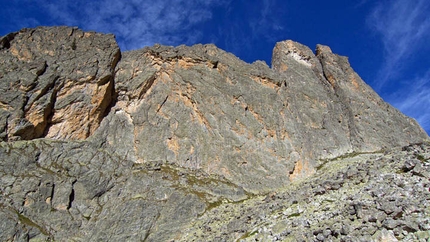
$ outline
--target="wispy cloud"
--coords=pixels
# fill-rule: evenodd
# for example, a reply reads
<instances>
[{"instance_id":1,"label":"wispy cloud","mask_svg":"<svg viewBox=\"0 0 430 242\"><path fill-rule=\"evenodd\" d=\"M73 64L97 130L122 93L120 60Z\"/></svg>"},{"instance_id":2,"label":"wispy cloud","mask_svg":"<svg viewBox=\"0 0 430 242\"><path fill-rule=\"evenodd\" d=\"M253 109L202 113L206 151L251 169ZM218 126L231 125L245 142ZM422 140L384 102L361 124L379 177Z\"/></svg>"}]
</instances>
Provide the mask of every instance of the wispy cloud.
<instances>
[{"instance_id":1,"label":"wispy cloud","mask_svg":"<svg viewBox=\"0 0 430 242\"><path fill-rule=\"evenodd\" d=\"M400 72L407 62L419 51L420 47L427 45L430 41L430 1L426 0L394 0L390 1L381 1L374 9L367 20L368 23L374 31L380 35L384 48L384 62L377 76L377 83L375 83L376 89L380 89L391 80L398 78Z\"/></svg>"},{"instance_id":2,"label":"wispy cloud","mask_svg":"<svg viewBox=\"0 0 430 242\"><path fill-rule=\"evenodd\" d=\"M227 24L218 27L218 36L221 36L222 47L228 51L232 52L246 61L251 62L255 61L255 53L264 49L270 56L271 50L276 42L283 33L285 29L282 17L285 16L285 9L286 1L274 0L248 1L242 0L234 2L225 15L228 20ZM259 60L264 56L258 56ZM259 48L257 52L256 49Z\"/></svg>"},{"instance_id":3,"label":"wispy cloud","mask_svg":"<svg viewBox=\"0 0 430 242\"><path fill-rule=\"evenodd\" d=\"M274 41L278 33L284 29L283 25L278 17L282 16L282 12L277 12L282 10L285 3L274 0L264 0L260 2L262 5L258 14L256 14L255 18L251 20L249 24L252 30L253 38L259 38L263 37L270 41Z\"/></svg>"},{"instance_id":4,"label":"wispy cloud","mask_svg":"<svg viewBox=\"0 0 430 242\"><path fill-rule=\"evenodd\" d=\"M428 69L428 63L423 65L422 51L429 50L430 36L430 1L426 0L382 0L374 9L367 19L367 22L375 32L381 39L384 49L384 60L373 82L375 89L380 92L384 89L385 97L390 103L399 109L404 113L416 119L425 130L429 133L430 129L430 70L423 73L423 69Z\"/></svg>"},{"instance_id":5,"label":"wispy cloud","mask_svg":"<svg viewBox=\"0 0 430 242\"><path fill-rule=\"evenodd\" d=\"M130 0L126 1L110 0L96 0L92 1L82 0L68 1L70 0L57 0L55 1L43 1L37 7L41 9L46 15L41 23L46 24L48 17L52 23L81 27L86 30L94 30L99 32L114 33L117 37L119 44L122 48L127 50L140 48L144 46L159 43L168 45L187 44L197 43L203 34L195 26L212 18L212 8L221 5L228 4L228 0L159 0L155 1L143 0ZM27 1L21 0L23 3Z\"/></svg>"},{"instance_id":6,"label":"wispy cloud","mask_svg":"<svg viewBox=\"0 0 430 242\"><path fill-rule=\"evenodd\" d=\"M361 7L369 2L369 0L361 0L360 2L356 3L357 4L353 7L357 8Z\"/></svg>"},{"instance_id":7,"label":"wispy cloud","mask_svg":"<svg viewBox=\"0 0 430 242\"><path fill-rule=\"evenodd\" d=\"M409 85L408 88L403 89L393 94L389 97L389 101L395 106L399 108L404 113L415 118L425 130L430 131L430 69L426 74L421 77L418 77L410 81L414 85Z\"/></svg>"}]
</instances>

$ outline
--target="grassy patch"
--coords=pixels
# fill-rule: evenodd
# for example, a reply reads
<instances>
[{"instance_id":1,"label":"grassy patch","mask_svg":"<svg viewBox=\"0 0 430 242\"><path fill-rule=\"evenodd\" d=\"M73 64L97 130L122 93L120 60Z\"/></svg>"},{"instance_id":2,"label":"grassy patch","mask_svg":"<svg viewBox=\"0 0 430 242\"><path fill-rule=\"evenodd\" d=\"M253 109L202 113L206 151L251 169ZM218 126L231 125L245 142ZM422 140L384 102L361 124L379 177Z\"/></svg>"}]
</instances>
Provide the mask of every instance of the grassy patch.
<instances>
[{"instance_id":1,"label":"grassy patch","mask_svg":"<svg viewBox=\"0 0 430 242\"><path fill-rule=\"evenodd\" d=\"M298 213L294 213L287 216L287 218L289 218L300 217L302 213L296 212Z\"/></svg>"},{"instance_id":2,"label":"grassy patch","mask_svg":"<svg viewBox=\"0 0 430 242\"><path fill-rule=\"evenodd\" d=\"M326 164L332 161L342 160L344 159L353 158L360 155L373 154L377 154L385 152L382 150L376 150L378 151L366 152L357 152L355 151L341 155L337 157L328 159L321 159L320 162L321 162L316 168L317 171L321 170Z\"/></svg>"},{"instance_id":3,"label":"grassy patch","mask_svg":"<svg viewBox=\"0 0 430 242\"><path fill-rule=\"evenodd\" d=\"M253 230L255 231L248 232L246 233L238 239L235 241L237 242L250 237L258 233L258 230Z\"/></svg>"},{"instance_id":4,"label":"grassy patch","mask_svg":"<svg viewBox=\"0 0 430 242\"><path fill-rule=\"evenodd\" d=\"M49 233L41 226L37 224L25 216L17 212L16 212L21 223L26 225L29 226L37 228L41 233L47 236L49 236Z\"/></svg>"},{"instance_id":5,"label":"grassy patch","mask_svg":"<svg viewBox=\"0 0 430 242\"><path fill-rule=\"evenodd\" d=\"M417 154L415 155L417 159L424 163L428 162L428 158L427 160L423 155L419 154Z\"/></svg>"}]
</instances>

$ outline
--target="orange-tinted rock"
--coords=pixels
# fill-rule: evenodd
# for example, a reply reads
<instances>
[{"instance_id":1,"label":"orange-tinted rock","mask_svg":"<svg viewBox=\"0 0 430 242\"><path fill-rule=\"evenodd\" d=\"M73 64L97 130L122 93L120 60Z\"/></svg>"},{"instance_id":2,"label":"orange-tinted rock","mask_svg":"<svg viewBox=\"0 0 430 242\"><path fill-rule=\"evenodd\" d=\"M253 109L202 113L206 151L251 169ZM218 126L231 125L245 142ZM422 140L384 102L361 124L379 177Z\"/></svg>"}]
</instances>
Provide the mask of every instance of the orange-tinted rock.
<instances>
[{"instance_id":1,"label":"orange-tinted rock","mask_svg":"<svg viewBox=\"0 0 430 242\"><path fill-rule=\"evenodd\" d=\"M61 139L84 139L91 135L98 126L111 103L114 95L113 78L113 71L120 56L119 49L113 36L95 33L85 33L77 28L59 27L49 28L42 27L35 29L25 29L2 39L3 47L0 51L2 56L0 63L2 67L1 82L1 89L4 94L0 98L0 108L5 121L0 123L1 137L4 140L31 139L41 137L47 137Z\"/></svg>"},{"instance_id":2,"label":"orange-tinted rock","mask_svg":"<svg viewBox=\"0 0 430 242\"><path fill-rule=\"evenodd\" d=\"M0 97L0 131L3 140L11 141L19 139L47 138L81 140L93 136L92 140L111 152L135 163L143 163L163 161L192 170L203 170L210 174L223 176L251 192L263 192L282 187L294 180L312 175L321 159L327 159L354 152L371 152L394 146L401 146L426 140L427 135L415 122L384 102L351 68L346 58L333 54L329 47L318 45L316 55L307 47L291 40L276 43L273 53L272 70L262 61L248 64L212 45L205 45L170 47L158 45L124 53L119 61L120 53L113 36L81 31L75 28L57 27L29 29L3 37L1 41L1 89L7 94Z\"/></svg>"}]
</instances>

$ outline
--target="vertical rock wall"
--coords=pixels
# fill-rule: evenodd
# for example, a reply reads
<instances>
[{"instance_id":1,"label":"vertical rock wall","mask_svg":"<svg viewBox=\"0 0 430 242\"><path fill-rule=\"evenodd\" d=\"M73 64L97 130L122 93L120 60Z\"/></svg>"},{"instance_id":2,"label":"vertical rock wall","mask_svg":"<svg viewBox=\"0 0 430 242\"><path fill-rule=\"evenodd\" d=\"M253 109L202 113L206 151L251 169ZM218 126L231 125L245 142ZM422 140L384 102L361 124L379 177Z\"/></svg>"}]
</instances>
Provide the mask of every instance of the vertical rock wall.
<instances>
[{"instance_id":1,"label":"vertical rock wall","mask_svg":"<svg viewBox=\"0 0 430 242\"><path fill-rule=\"evenodd\" d=\"M283 186L291 180L312 174L320 159L330 158L353 152L370 152L393 146L402 146L425 139L427 135L415 122L387 104L352 70L346 58L333 54L328 46L317 46L316 56L308 47L292 41L279 42L274 48L272 70L263 62L248 64L212 45L181 46L176 48L157 45L153 47L124 53L119 63L120 53L113 36L81 31L75 28L58 27L50 28L27 29L2 37L1 82L1 117L0 124L1 138L6 141L25 140L43 137L58 139L85 139L97 133L91 140L135 163L162 161L223 176L253 192L264 191Z\"/></svg>"}]
</instances>

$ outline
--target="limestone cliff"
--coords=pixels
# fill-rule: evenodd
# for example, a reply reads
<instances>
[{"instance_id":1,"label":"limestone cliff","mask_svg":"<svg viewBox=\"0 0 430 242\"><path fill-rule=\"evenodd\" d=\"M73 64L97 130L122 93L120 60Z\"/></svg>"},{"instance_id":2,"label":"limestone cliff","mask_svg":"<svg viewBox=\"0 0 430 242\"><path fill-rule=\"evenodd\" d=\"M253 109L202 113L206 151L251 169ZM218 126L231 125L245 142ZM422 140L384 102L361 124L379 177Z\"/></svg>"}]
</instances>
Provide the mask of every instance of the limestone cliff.
<instances>
[{"instance_id":1,"label":"limestone cliff","mask_svg":"<svg viewBox=\"0 0 430 242\"><path fill-rule=\"evenodd\" d=\"M297 206L305 207L307 212L298 212L301 221L315 224L305 200L299 197L294 202L289 194L296 192L323 206L316 196L323 194L345 200L339 193L351 194L350 188L362 182L374 190L373 184L384 175L403 181L409 179L421 189L408 191L421 202L413 212L392 216L391 210L384 216L369 220L362 207L370 214L380 196L352 197L347 205L354 206L357 221L382 224L374 232L360 231L361 227L342 222L352 229L348 232L329 233L319 227L329 227L344 218L335 215L332 225L320 223L311 234L293 230L277 237L311 240L321 238L346 238L350 233L356 236L393 237L407 231L414 238L429 236L422 233L430 228L399 223L382 226L392 220L422 224L424 220L412 220L412 214L429 215L427 204L429 177L428 136L417 123L386 103L353 71L346 58L332 53L329 47L318 45L315 54L307 47L292 41L277 42L273 52L272 68L260 61L249 64L212 45L203 45L170 47L157 45L139 50L121 53L113 36L66 27L39 27L5 35L0 40L0 142L0 192L1 240L21 240L40 239L84 241L103 240L121 241L232 240L270 239L273 234L265 234L262 223L288 228L294 220L287 214L283 217L262 219L260 213L267 215ZM235 229L219 224L205 232L207 225L220 214L215 211L222 211ZM401 152L398 148L420 143L418 152ZM276 199L261 202L260 196L279 194ZM336 189L327 188L326 181L343 184ZM391 183L381 183L385 188L401 194ZM394 163L379 164L392 153ZM244 214L253 222L248 224L240 218ZM246 212L251 206L259 207L258 212ZM359 157L354 160L336 159L348 156ZM237 207L239 212L229 212L229 206ZM368 173L374 169L382 169L380 174ZM407 208L413 203L401 202ZM348 169L359 170L350 174ZM327 209L335 210L338 204Z\"/></svg>"}]
</instances>

